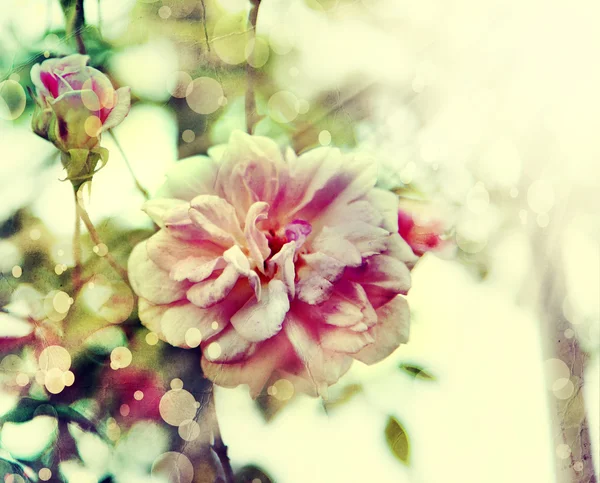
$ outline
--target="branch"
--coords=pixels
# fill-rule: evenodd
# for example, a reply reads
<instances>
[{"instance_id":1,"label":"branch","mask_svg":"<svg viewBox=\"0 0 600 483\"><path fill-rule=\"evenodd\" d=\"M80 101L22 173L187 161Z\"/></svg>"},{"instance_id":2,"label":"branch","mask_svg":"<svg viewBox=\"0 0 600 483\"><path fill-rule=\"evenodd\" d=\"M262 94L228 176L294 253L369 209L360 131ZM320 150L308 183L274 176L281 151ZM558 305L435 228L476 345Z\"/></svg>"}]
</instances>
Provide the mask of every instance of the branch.
<instances>
[{"instance_id":1,"label":"branch","mask_svg":"<svg viewBox=\"0 0 600 483\"><path fill-rule=\"evenodd\" d=\"M245 113L247 130L248 134L252 134L256 120L256 104L254 92L255 75L256 71L251 62L254 56L255 44L253 49L249 54L246 65L247 85L245 99ZM260 0L251 0L252 6L250 10L248 19L249 29L252 33L248 34L251 40L256 38L256 27Z\"/></svg>"}]
</instances>

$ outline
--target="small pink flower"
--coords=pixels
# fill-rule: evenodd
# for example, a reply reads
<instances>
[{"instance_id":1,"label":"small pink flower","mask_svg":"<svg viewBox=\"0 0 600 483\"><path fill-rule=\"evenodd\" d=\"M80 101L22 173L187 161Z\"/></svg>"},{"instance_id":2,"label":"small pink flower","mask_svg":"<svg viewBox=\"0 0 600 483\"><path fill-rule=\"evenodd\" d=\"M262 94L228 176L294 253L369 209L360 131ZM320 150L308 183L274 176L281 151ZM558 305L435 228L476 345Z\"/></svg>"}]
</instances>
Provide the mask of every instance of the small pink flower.
<instances>
[{"instance_id":1,"label":"small pink flower","mask_svg":"<svg viewBox=\"0 0 600 483\"><path fill-rule=\"evenodd\" d=\"M398 230L401 237L406 241L413 251L419 257L430 251L440 251L448 246L442 236L446 230L443 224L440 220L433 220L425 216L422 209L417 209L415 204L404 203L398 212Z\"/></svg>"},{"instance_id":2,"label":"small pink flower","mask_svg":"<svg viewBox=\"0 0 600 483\"><path fill-rule=\"evenodd\" d=\"M101 133L121 123L130 110L130 89L126 87L115 90L107 76L94 68L87 66L88 56L75 54L63 58L49 59L40 64L34 65L31 70L31 78L36 90L36 101L37 107L32 120L33 130L42 137L51 141L65 153L71 149L92 149L98 145Z\"/></svg>"},{"instance_id":3,"label":"small pink flower","mask_svg":"<svg viewBox=\"0 0 600 483\"><path fill-rule=\"evenodd\" d=\"M321 395L347 371L354 359L370 364L383 360L409 337L409 310L404 296L410 287L410 270L417 258L398 233L398 200L395 194L374 187L377 173L373 162L329 148L317 148L298 156L288 148L284 156L272 140L235 131L221 158L198 156L180 161L168 175L160 197L146 203L144 208L161 230L135 247L129 260L130 281L140 298L139 315L142 322L169 344L182 347L196 346L201 336L202 368L206 376L221 386L249 385L253 396L257 396L271 377L287 378L297 389Z\"/></svg>"}]
</instances>

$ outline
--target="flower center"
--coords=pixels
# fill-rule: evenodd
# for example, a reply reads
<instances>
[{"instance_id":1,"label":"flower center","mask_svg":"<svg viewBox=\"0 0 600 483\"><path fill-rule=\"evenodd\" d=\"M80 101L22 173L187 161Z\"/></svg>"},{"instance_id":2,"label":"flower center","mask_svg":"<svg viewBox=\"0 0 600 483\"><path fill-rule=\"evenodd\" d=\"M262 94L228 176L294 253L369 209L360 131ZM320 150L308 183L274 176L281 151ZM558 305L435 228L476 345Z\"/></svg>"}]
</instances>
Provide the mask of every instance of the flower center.
<instances>
[{"instance_id":1,"label":"flower center","mask_svg":"<svg viewBox=\"0 0 600 483\"><path fill-rule=\"evenodd\" d=\"M276 231L271 228L267 237L272 256L276 255L286 243L293 241L297 242L295 250L297 252L305 242L312 229L311 224L304 220L297 219L285 226L283 230Z\"/></svg>"}]
</instances>

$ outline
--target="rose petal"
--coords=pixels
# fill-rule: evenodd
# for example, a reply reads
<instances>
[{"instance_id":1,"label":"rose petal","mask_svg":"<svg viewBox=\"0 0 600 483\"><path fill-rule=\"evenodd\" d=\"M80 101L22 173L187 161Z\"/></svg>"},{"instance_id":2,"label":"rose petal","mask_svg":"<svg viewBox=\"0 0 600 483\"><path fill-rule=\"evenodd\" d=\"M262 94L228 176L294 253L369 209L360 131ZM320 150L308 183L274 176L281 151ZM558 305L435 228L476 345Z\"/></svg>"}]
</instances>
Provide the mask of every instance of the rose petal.
<instances>
[{"instance_id":1,"label":"rose petal","mask_svg":"<svg viewBox=\"0 0 600 483\"><path fill-rule=\"evenodd\" d=\"M269 207L268 203L258 202L251 206L246 217L245 222L244 233L248 248L257 268L264 273L264 263L271 252L266 235L256 227L257 222L267 219L267 215Z\"/></svg>"},{"instance_id":2,"label":"rose petal","mask_svg":"<svg viewBox=\"0 0 600 483\"><path fill-rule=\"evenodd\" d=\"M243 244L244 236L239 225L234 209L228 202L223 199L213 195L199 195L192 200L189 215L196 228L200 231L206 233L206 238L225 247L229 247L237 242Z\"/></svg>"},{"instance_id":3,"label":"rose petal","mask_svg":"<svg viewBox=\"0 0 600 483\"><path fill-rule=\"evenodd\" d=\"M279 280L271 280L268 284L266 292L265 290L260 301L253 299L249 300L240 310L231 317L231 323L239 334L247 340L253 342L259 342L272 337L280 331L286 315L290 307L287 291L284 284Z\"/></svg>"},{"instance_id":4,"label":"rose petal","mask_svg":"<svg viewBox=\"0 0 600 483\"><path fill-rule=\"evenodd\" d=\"M129 113L131 105L131 95L129 87L122 87L115 92L116 98L116 102L109 112L103 120L103 124L101 132L107 131L109 129L113 128L122 122ZM101 119L105 116L102 114Z\"/></svg>"},{"instance_id":5,"label":"rose petal","mask_svg":"<svg viewBox=\"0 0 600 483\"><path fill-rule=\"evenodd\" d=\"M410 286L411 280L409 270L405 264L395 258L385 255L377 255L367 258L360 267L347 269L347 274L348 278L361 284L365 290L373 307L377 308L385 304L399 294L406 294Z\"/></svg>"},{"instance_id":6,"label":"rose petal","mask_svg":"<svg viewBox=\"0 0 600 483\"><path fill-rule=\"evenodd\" d=\"M164 304L173 302L183 298L190 284L185 282L177 282L170 279L167 273L163 271L149 258L146 245L146 242L142 242L133 249L128 262L129 279L132 287L136 294L149 300L156 304Z\"/></svg>"},{"instance_id":7,"label":"rose petal","mask_svg":"<svg viewBox=\"0 0 600 483\"><path fill-rule=\"evenodd\" d=\"M376 310L378 319L377 324L369 330L370 335L374 338L374 342L354 355L354 358L370 365L380 361L389 356L399 345L408 341L410 324L410 312L406 301L403 296L398 296Z\"/></svg>"},{"instance_id":8,"label":"rose petal","mask_svg":"<svg viewBox=\"0 0 600 483\"><path fill-rule=\"evenodd\" d=\"M273 372L289 358L291 353L289 343L285 337L276 336L264 342L257 347L255 355L241 362L224 364L212 362L203 355L201 364L204 375L216 384L225 387L235 387L241 384L248 384L251 397L256 398L261 392L264 386L271 376Z\"/></svg>"},{"instance_id":9,"label":"rose petal","mask_svg":"<svg viewBox=\"0 0 600 483\"><path fill-rule=\"evenodd\" d=\"M290 299L295 298L295 271L294 258L296 250L296 242L292 241L284 244L280 251L276 254L267 262L268 276L273 277L283 282Z\"/></svg>"},{"instance_id":10,"label":"rose petal","mask_svg":"<svg viewBox=\"0 0 600 483\"><path fill-rule=\"evenodd\" d=\"M201 282L195 283L187 292L187 298L195 305L202 308L206 308L224 300L233 288L241 274L229 263L219 275L210 278Z\"/></svg>"},{"instance_id":11,"label":"rose petal","mask_svg":"<svg viewBox=\"0 0 600 483\"><path fill-rule=\"evenodd\" d=\"M164 271L168 273L177 268L182 270L183 266L177 266L178 263L189 258L196 258L204 260L217 259L223 249L206 242L197 242L182 240L173 236L165 230L161 230L150 237L147 241L147 248L150 259L159 267Z\"/></svg>"},{"instance_id":12,"label":"rose petal","mask_svg":"<svg viewBox=\"0 0 600 483\"><path fill-rule=\"evenodd\" d=\"M321 397L326 397L328 386L338 381L341 376L347 371L351 362L351 358L344 354L326 350L321 346L317 335L311 332L302 321L301 317L291 312L287 316L284 326L285 333L293 346L294 350L305 367L309 378L313 382L316 391Z\"/></svg>"},{"instance_id":13,"label":"rose petal","mask_svg":"<svg viewBox=\"0 0 600 483\"><path fill-rule=\"evenodd\" d=\"M197 196L203 194L214 194L214 187L219 166L219 164L209 157L199 155L180 160L168 171L165 184L160 191L161 196L176 198L187 201L190 201Z\"/></svg>"}]
</instances>

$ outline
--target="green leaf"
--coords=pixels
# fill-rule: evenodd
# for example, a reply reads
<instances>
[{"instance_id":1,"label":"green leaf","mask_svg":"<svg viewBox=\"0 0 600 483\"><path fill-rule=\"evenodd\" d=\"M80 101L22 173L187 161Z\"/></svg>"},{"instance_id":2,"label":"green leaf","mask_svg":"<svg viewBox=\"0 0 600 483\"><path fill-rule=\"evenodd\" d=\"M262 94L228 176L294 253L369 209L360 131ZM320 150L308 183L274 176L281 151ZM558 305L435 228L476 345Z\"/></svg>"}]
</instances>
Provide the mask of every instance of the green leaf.
<instances>
[{"instance_id":1,"label":"green leaf","mask_svg":"<svg viewBox=\"0 0 600 483\"><path fill-rule=\"evenodd\" d=\"M392 416L389 416L385 431L385 436L388 446L396 458L406 465L409 465L410 459L410 445L408 436L406 431L399 421Z\"/></svg>"},{"instance_id":2,"label":"green leaf","mask_svg":"<svg viewBox=\"0 0 600 483\"><path fill-rule=\"evenodd\" d=\"M262 483L272 483L273 480L265 471L258 467L253 465L249 465L242 468L236 473L235 478L235 483L258 483L259 480Z\"/></svg>"},{"instance_id":3,"label":"green leaf","mask_svg":"<svg viewBox=\"0 0 600 483\"><path fill-rule=\"evenodd\" d=\"M0 457L0 474L3 478L2 481L5 481L4 476L9 474L21 476L26 483L30 481L27 477L25 471L25 467L17 461L10 461ZM8 479L5 480L8 481Z\"/></svg>"},{"instance_id":4,"label":"green leaf","mask_svg":"<svg viewBox=\"0 0 600 483\"><path fill-rule=\"evenodd\" d=\"M435 376L432 375L421 367L415 365L402 363L399 368L412 377L416 379L432 381L436 380Z\"/></svg>"},{"instance_id":5,"label":"green leaf","mask_svg":"<svg viewBox=\"0 0 600 483\"><path fill-rule=\"evenodd\" d=\"M1 418L0 422L23 423L32 420L35 416L46 415L53 416L62 421L69 423L76 423L82 430L92 432L99 434L97 428L90 420L74 409L66 405L57 404L53 404L48 401L29 398L22 398L14 409L10 411Z\"/></svg>"}]
</instances>

